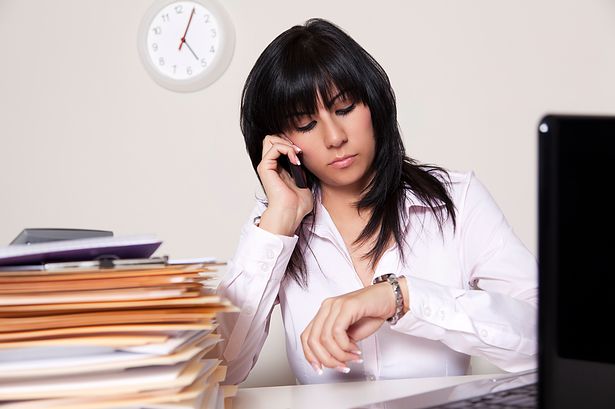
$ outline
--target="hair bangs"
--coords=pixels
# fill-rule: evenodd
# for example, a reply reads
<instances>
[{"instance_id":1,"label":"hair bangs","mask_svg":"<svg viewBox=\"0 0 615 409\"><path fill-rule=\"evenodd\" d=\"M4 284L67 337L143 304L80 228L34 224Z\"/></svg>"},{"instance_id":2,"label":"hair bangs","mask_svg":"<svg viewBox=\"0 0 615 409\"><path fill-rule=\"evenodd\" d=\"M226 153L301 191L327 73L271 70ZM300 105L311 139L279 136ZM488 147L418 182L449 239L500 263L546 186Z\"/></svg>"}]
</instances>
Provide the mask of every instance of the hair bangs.
<instances>
[{"instance_id":1,"label":"hair bangs","mask_svg":"<svg viewBox=\"0 0 615 409\"><path fill-rule=\"evenodd\" d=\"M269 113L267 121L272 128L268 131L275 133L283 132L298 125L297 121L301 115L312 115L316 113L321 102L328 110L332 105L334 100L340 93L346 98L355 102L365 102L367 92L361 75L350 68L355 66L338 52L328 52L320 45L309 49L313 52L299 52L300 48L291 48L291 52L281 62L277 77L270 85L268 100L270 106L265 110Z\"/></svg>"}]
</instances>

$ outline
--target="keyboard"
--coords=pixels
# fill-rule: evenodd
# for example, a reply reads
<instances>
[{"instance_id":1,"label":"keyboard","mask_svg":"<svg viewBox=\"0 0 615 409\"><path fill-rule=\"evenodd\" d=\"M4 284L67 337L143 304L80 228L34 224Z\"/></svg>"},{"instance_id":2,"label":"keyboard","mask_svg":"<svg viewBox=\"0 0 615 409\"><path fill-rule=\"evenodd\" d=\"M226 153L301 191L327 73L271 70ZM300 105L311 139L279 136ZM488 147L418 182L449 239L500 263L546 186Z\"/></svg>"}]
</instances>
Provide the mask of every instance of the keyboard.
<instances>
[{"instance_id":1,"label":"keyboard","mask_svg":"<svg viewBox=\"0 0 615 409\"><path fill-rule=\"evenodd\" d=\"M537 400L538 390L536 382L531 384L525 385L497 392L490 393L476 397L468 398L436 406L432 406L427 409L463 409L467 408L478 409L535 409L538 405Z\"/></svg>"}]
</instances>

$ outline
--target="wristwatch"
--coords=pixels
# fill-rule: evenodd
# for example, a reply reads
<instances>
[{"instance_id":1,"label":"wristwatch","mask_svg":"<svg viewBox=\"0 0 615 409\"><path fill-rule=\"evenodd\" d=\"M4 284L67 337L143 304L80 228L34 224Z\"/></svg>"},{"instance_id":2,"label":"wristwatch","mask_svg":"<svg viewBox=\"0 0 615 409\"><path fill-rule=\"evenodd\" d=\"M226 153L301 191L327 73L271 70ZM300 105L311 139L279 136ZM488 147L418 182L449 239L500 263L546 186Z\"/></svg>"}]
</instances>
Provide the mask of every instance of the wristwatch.
<instances>
[{"instance_id":1,"label":"wristwatch","mask_svg":"<svg viewBox=\"0 0 615 409\"><path fill-rule=\"evenodd\" d=\"M403 309L404 305L403 300L403 296L400 285L399 286L398 277L394 274L390 273L374 278L373 283L374 284L383 282L387 282L392 285L395 296L396 304L396 309L394 315L386 320L392 325L396 324L399 319L403 316Z\"/></svg>"}]
</instances>

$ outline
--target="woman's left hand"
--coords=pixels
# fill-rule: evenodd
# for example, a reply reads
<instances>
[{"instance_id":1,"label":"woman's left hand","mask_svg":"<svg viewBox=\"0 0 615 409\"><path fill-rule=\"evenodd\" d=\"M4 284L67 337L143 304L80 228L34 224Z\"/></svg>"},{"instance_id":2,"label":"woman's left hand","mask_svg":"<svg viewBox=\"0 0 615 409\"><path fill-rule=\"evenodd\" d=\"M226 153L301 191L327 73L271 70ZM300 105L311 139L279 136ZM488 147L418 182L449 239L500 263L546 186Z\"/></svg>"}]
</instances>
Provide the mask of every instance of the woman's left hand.
<instances>
[{"instance_id":1,"label":"woman's left hand","mask_svg":"<svg viewBox=\"0 0 615 409\"><path fill-rule=\"evenodd\" d=\"M318 371L324 366L330 368L335 368L342 372L349 372L346 362L359 360L361 353L356 343L377 331L387 318L391 317L395 312L396 305L394 293L390 284L384 282L369 286L353 292L324 300L317 314L302 333L301 340L306 359Z\"/></svg>"}]
</instances>

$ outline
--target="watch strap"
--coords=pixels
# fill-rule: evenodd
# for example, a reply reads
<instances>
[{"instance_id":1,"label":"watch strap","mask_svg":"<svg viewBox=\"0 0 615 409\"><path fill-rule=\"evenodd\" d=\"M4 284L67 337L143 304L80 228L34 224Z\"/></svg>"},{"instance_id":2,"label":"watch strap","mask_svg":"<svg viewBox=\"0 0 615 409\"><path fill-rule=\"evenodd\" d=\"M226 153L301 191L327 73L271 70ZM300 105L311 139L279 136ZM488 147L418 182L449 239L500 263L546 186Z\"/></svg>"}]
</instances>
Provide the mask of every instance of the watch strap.
<instances>
[{"instance_id":1,"label":"watch strap","mask_svg":"<svg viewBox=\"0 0 615 409\"><path fill-rule=\"evenodd\" d=\"M391 285L394 292L396 304L396 309L394 315L388 318L387 321L391 325L395 325L399 319L403 316L404 303L403 296L400 285L399 286L398 278L395 274L389 273L390 274L385 274L375 278L374 277L373 284L375 284L383 282L387 282Z\"/></svg>"}]
</instances>

